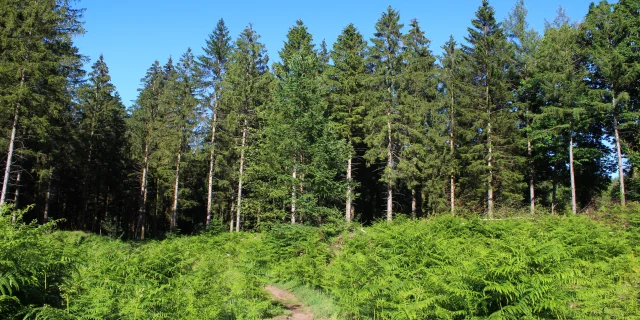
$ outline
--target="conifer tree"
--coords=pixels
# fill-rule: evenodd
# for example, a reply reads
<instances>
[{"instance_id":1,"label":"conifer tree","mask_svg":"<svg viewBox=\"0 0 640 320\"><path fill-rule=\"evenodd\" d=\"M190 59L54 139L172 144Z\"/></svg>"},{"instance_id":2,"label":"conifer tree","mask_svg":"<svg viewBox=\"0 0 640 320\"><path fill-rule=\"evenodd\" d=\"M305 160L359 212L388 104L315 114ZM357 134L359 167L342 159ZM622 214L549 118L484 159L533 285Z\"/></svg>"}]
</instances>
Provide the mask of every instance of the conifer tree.
<instances>
[{"instance_id":1,"label":"conifer tree","mask_svg":"<svg viewBox=\"0 0 640 320\"><path fill-rule=\"evenodd\" d=\"M124 136L125 132L124 115L124 107L111 81L108 67L102 55L93 65L87 83L80 88L78 108L80 137L82 148L85 154L83 186L84 194L84 214L86 215L90 209L93 213L91 229L98 232L102 221L109 208L99 208L105 202L100 200L100 194L104 199L108 196L104 192L120 182L111 180L118 177L120 161L123 157Z\"/></svg>"},{"instance_id":2,"label":"conifer tree","mask_svg":"<svg viewBox=\"0 0 640 320\"><path fill-rule=\"evenodd\" d=\"M405 49L402 54L403 61L402 78L402 85L400 93L399 116L400 129L399 140L400 148L398 166L399 173L411 194L411 215L414 219L417 214L417 197L418 189L422 184L423 192L423 205L428 204L433 208L438 206L437 199L445 198L443 194L437 194L442 190L441 171L445 142L443 138L445 119L436 102L437 90L435 59L429 47L430 41L420 27L417 20L413 19L410 23L410 29L403 39Z\"/></svg>"},{"instance_id":3,"label":"conifer tree","mask_svg":"<svg viewBox=\"0 0 640 320\"><path fill-rule=\"evenodd\" d=\"M637 121L638 117L631 106L630 92L635 89L640 71L640 63L637 59L638 54L634 50L638 36L633 24L637 17L633 17L623 4L610 4L604 0L596 5L592 3L586 16L585 21L581 26L583 41L587 48L589 70L591 71L589 78L592 100L596 102L597 108L611 124L607 126L608 134L614 138L620 191L619 195L621 203L624 207L626 201L625 190L624 152L622 148L621 130L625 129Z\"/></svg>"},{"instance_id":4,"label":"conifer tree","mask_svg":"<svg viewBox=\"0 0 640 320\"><path fill-rule=\"evenodd\" d=\"M355 184L352 177L353 161L355 154L354 145L361 142L363 138L362 123L364 119L366 87L365 81L366 73L366 43L362 36L353 24L349 24L338 37L330 54L333 64L327 71L328 84L330 88L329 101L331 112L331 120L335 126L339 138L345 139L349 154L346 171L346 193L345 216L346 221L350 222L354 214L353 204Z\"/></svg>"},{"instance_id":5,"label":"conifer tree","mask_svg":"<svg viewBox=\"0 0 640 320\"><path fill-rule=\"evenodd\" d=\"M0 78L2 82L0 86L1 111L3 115L10 119L8 144L2 189L0 193L0 206L6 202L13 162L18 130L39 127L41 132L47 131L48 119L47 115L54 113L53 107L69 106L63 102L55 103L56 98L69 98L66 93L67 77L80 59L72 40L73 36L84 33L81 20L81 11L71 8L69 1L57 1L53 0L32 2L5 0L0 5L0 13L3 29L0 33Z\"/></svg>"},{"instance_id":6,"label":"conifer tree","mask_svg":"<svg viewBox=\"0 0 640 320\"><path fill-rule=\"evenodd\" d=\"M529 193L530 213L534 215L536 201L535 192L534 135L532 123L535 115L541 112L539 104L538 93L538 86L534 80L535 64L534 55L540 41L540 37L536 31L529 28L526 18L528 11L525 6L523 0L519 0L505 22L505 28L509 38L515 50L516 80L518 84L515 92L514 103L520 114L519 121L519 126L525 136L527 145L527 154L529 169Z\"/></svg>"},{"instance_id":7,"label":"conifer tree","mask_svg":"<svg viewBox=\"0 0 640 320\"><path fill-rule=\"evenodd\" d=\"M398 110L400 102L399 98L402 82L401 75L403 62L402 55L404 48L402 30L403 24L399 23L400 15L390 5L375 25L376 32L371 40L372 44L368 51L368 63L374 68L369 80L371 89L371 99L365 122L367 126L365 140L370 148L366 154L367 160L372 163L380 159L386 159L386 164L382 179L386 186L386 219L390 222L393 218L393 199L394 187L398 179L397 168L397 162L399 143L396 139L400 131Z\"/></svg>"},{"instance_id":8,"label":"conifer tree","mask_svg":"<svg viewBox=\"0 0 640 320\"><path fill-rule=\"evenodd\" d=\"M162 93L165 85L163 77L163 72L159 62L156 60L148 70L145 76L141 81L143 88L139 89L139 95L135 105L132 108L131 116L129 120L129 128L132 138L132 149L135 153L130 156L140 162L141 167L140 190L140 205L138 212L137 231L141 240L145 237L146 212L147 208L149 189L149 181L152 156L156 150L159 142L157 136L161 134L159 130L160 108Z\"/></svg>"},{"instance_id":9,"label":"conifer tree","mask_svg":"<svg viewBox=\"0 0 640 320\"><path fill-rule=\"evenodd\" d=\"M252 139L251 135L256 124L256 113L269 98L270 92L269 84L271 78L268 67L268 57L264 45L258 41L260 37L249 25L240 35L236 41L229 60L227 76L221 85L225 90L225 101L231 108L232 112L230 116L236 127L240 128L240 152L237 178L238 182L235 211L236 216L235 227L237 233L240 229L243 204L242 200L243 192L243 183L245 179L244 171L246 160L245 154Z\"/></svg>"},{"instance_id":10,"label":"conifer tree","mask_svg":"<svg viewBox=\"0 0 640 320\"><path fill-rule=\"evenodd\" d=\"M215 160L215 151L216 129L220 115L223 90L221 84L227 69L227 61L229 60L232 48L231 39L227 28L223 19L219 19L215 29L206 41L206 47L202 48L205 54L198 57L199 64L205 79L204 84L207 96L205 98L210 109L211 121L211 130L208 179L207 188L206 226L208 227L211 221L212 216L213 186L213 180Z\"/></svg>"},{"instance_id":11,"label":"conifer tree","mask_svg":"<svg viewBox=\"0 0 640 320\"><path fill-rule=\"evenodd\" d=\"M537 76L541 84L545 100L544 112L541 116L546 124L547 130L552 130L564 138L563 144L567 146L569 175L571 190L571 211L575 214L577 210L576 182L574 148L577 133L584 131L588 121L588 116L584 100L584 96L586 88L583 80L586 76L586 71L580 59L581 51L579 47L577 28L569 24L569 20L560 9L558 16L553 23L546 26L545 33L535 59L539 61ZM552 207L555 207L555 185Z\"/></svg>"},{"instance_id":12,"label":"conifer tree","mask_svg":"<svg viewBox=\"0 0 640 320\"><path fill-rule=\"evenodd\" d=\"M493 218L496 196L503 196L506 201L517 202L519 195L519 184L521 177L518 168L520 161L517 150L517 136L514 118L510 110L510 85L508 81L507 72L511 67L511 55L504 31L500 23L496 22L494 9L489 5L488 1L484 0L476 13L476 18L472 21L473 27L468 29L469 35L465 38L469 44L463 46L463 50L468 60L471 73L470 81L473 85L473 91L469 92L471 101L470 107L474 109L476 121L472 125L476 145L467 147L465 156L470 162L470 172L479 179L483 176L482 180L486 182L487 215Z\"/></svg>"},{"instance_id":13,"label":"conifer tree","mask_svg":"<svg viewBox=\"0 0 640 320\"><path fill-rule=\"evenodd\" d=\"M177 227L177 223L179 203L181 166L184 161L183 157L188 149L199 115L197 96L197 91L201 86L201 80L190 48L181 58L175 69L168 63L165 72L167 80L166 89L162 97L166 126L171 129L163 139L162 152L160 156L167 160L173 160L173 165L169 162L164 165L172 166L173 174L166 174L172 179L171 188L170 228L173 232Z\"/></svg>"},{"instance_id":14,"label":"conifer tree","mask_svg":"<svg viewBox=\"0 0 640 320\"><path fill-rule=\"evenodd\" d=\"M461 106L466 99L463 93L465 74L464 63L461 49L458 47L452 35L442 48L444 53L440 59L441 68L439 75L441 85L444 113L448 116L447 123L449 153L448 157L443 157L448 161L449 177L449 205L452 216L456 211L456 192L457 178L460 174L459 164L460 165L457 147L462 139L459 138L458 127L461 110L465 110Z\"/></svg>"}]
</instances>

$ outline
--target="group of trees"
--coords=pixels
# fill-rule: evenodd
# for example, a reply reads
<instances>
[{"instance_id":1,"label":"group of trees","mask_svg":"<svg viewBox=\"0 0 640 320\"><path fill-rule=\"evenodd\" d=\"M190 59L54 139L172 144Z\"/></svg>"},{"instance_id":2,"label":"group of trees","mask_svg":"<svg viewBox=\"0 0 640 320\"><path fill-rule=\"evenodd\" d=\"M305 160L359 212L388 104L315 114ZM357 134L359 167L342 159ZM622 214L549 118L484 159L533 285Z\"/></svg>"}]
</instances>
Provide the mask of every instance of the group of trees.
<instances>
[{"instance_id":1,"label":"group of trees","mask_svg":"<svg viewBox=\"0 0 640 320\"><path fill-rule=\"evenodd\" d=\"M369 43L353 24L346 26L330 50L324 41L317 47L302 20L290 28L279 58L270 68L266 49L251 24L233 41L221 18L197 57L189 50L176 61L154 62L141 81L138 99L127 111L114 88L104 59L100 56L87 75L81 68L82 59L71 38L82 32L81 13L64 0L23 1L3 0L0 10L0 101L6 165L0 202L22 207L35 203L31 214L42 220L64 218L62 226L139 238L178 230L189 231L214 225L236 231L284 222L320 224L342 220L367 222L384 217L389 220L402 213L415 217L444 212L480 212L492 217L500 207L530 207L531 214L542 207L552 212L579 212L607 192L623 204L640 196L640 149L638 116L640 79L640 2L633 0L592 4L583 23L572 23L561 9L553 22L548 22L542 35L527 26L525 4L520 0L504 22L498 22L492 7L483 0L461 45L452 37L442 48L442 56L434 55L425 31L414 18L405 28L398 12L391 7L381 14ZM619 172L613 188L610 173Z\"/></svg>"}]
</instances>

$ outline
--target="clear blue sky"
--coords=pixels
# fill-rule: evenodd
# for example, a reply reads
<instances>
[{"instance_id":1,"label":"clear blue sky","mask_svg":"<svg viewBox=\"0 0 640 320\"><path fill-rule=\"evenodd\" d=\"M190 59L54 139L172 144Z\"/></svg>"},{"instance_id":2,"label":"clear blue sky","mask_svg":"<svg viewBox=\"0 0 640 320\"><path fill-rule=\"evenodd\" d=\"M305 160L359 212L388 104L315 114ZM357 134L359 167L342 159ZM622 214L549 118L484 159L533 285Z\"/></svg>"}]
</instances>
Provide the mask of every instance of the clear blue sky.
<instances>
[{"instance_id":1,"label":"clear blue sky","mask_svg":"<svg viewBox=\"0 0 640 320\"><path fill-rule=\"evenodd\" d=\"M463 40L481 0L455 0L443 1L411 0L381 1L377 0L365 1L333 0L318 1L290 0L284 1L184 0L180 1L156 0L83 0L74 6L86 9L84 17L86 34L74 39L82 55L90 56L91 62L86 65L87 70L102 52L110 69L112 80L127 107L137 98L137 88L148 67L156 60L164 64L170 55L176 59L190 46L197 56L221 16L225 21L234 40L249 22L259 34L268 51L271 62L278 59L278 52L282 47L289 28L300 18L305 22L317 45L325 38L330 47L347 24L354 23L367 40L372 37L375 23L390 4L400 12L401 20L406 26L412 18L417 18L431 43L431 48L436 54L440 54L440 48L452 34L458 42ZM552 21L560 4L574 21L582 21L592 0L524 0L529 12L528 20L531 26L542 33L545 20ZM514 6L516 0L490 0L490 4L495 8L497 20L502 21Z\"/></svg>"}]
</instances>

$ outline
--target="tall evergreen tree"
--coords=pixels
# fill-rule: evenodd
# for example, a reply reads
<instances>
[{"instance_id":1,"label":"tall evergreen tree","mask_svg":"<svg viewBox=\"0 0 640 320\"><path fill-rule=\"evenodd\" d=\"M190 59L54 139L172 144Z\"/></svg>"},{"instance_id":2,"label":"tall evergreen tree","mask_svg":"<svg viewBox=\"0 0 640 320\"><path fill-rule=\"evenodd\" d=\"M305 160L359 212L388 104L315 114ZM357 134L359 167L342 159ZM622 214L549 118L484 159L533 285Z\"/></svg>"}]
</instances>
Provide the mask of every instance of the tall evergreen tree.
<instances>
[{"instance_id":1,"label":"tall evergreen tree","mask_svg":"<svg viewBox=\"0 0 640 320\"><path fill-rule=\"evenodd\" d=\"M584 66L581 62L581 52L578 42L578 32L576 27L569 24L569 19L560 11L553 24L548 24L539 50L535 57L539 62L537 75L541 84L545 100L543 117L547 130L552 130L563 137L562 143L568 147L568 159L566 163L569 170L569 175L571 190L571 211L577 214L577 203L574 147L577 133L584 132L588 123L588 116L584 100L584 96L586 88L583 80L587 75ZM554 185L552 207L555 207L555 187ZM560 164L559 161L552 161L556 164ZM555 140L556 137L549 137Z\"/></svg>"},{"instance_id":2,"label":"tall evergreen tree","mask_svg":"<svg viewBox=\"0 0 640 320\"><path fill-rule=\"evenodd\" d=\"M527 154L529 170L528 178L529 188L529 197L530 213L534 215L536 202L535 189L535 182L534 139L535 135L532 124L535 115L541 112L538 96L538 86L534 79L535 63L534 55L540 41L540 36L536 31L530 28L526 20L528 11L524 4L524 0L519 0L505 22L505 28L509 38L515 50L515 61L517 86L514 92L514 106L518 109L519 117L519 126L525 137L527 146Z\"/></svg>"},{"instance_id":3,"label":"tall evergreen tree","mask_svg":"<svg viewBox=\"0 0 640 320\"><path fill-rule=\"evenodd\" d=\"M215 29L209 37L203 50L205 54L198 57L200 67L203 69L204 81L207 96L205 98L210 109L211 121L211 130L208 179L207 190L206 225L208 227L211 221L212 216L213 186L213 180L215 160L215 151L216 129L221 108L220 104L223 92L221 84L227 69L227 61L229 60L232 48L231 39L227 28L223 19L219 19Z\"/></svg>"},{"instance_id":4,"label":"tall evergreen tree","mask_svg":"<svg viewBox=\"0 0 640 320\"><path fill-rule=\"evenodd\" d=\"M386 206L386 219L390 222L393 218L393 199L394 187L398 179L397 168L397 162L399 143L396 139L401 129L398 123L399 93L402 83L401 75L403 64L402 54L404 50L403 37L401 30L403 26L399 21L401 16L390 5L375 25L376 32L371 40L372 44L368 51L368 63L373 67L373 72L369 80L372 91L370 104L365 122L367 127L365 140L370 148L366 154L367 160L372 163L380 159L386 159L386 164L382 179L386 186L387 201Z\"/></svg>"},{"instance_id":5,"label":"tall evergreen tree","mask_svg":"<svg viewBox=\"0 0 640 320\"><path fill-rule=\"evenodd\" d=\"M366 43L362 36L353 24L349 24L338 37L330 54L333 64L326 73L330 88L329 101L331 112L331 119L340 138L345 139L349 152L346 171L346 193L345 216L346 221L350 222L354 215L353 203L355 183L352 177L353 161L355 154L354 146L363 140L363 129L362 125L365 111L365 105L366 85L365 81L366 73Z\"/></svg>"},{"instance_id":6,"label":"tall evergreen tree","mask_svg":"<svg viewBox=\"0 0 640 320\"><path fill-rule=\"evenodd\" d=\"M596 5L592 3L586 16L585 21L581 26L584 42L588 51L589 76L592 100L596 101L598 110L603 113L605 117L611 125L607 126L608 134L614 138L617 161L618 175L620 191L619 195L621 203L624 207L626 201L625 190L625 177L624 152L622 148L621 130L625 130L638 120L638 116L631 106L630 92L635 89L640 71L640 63L637 58L638 53L633 51L638 37L637 32L633 26L635 19L623 4L610 4L604 0Z\"/></svg>"},{"instance_id":7,"label":"tall evergreen tree","mask_svg":"<svg viewBox=\"0 0 640 320\"><path fill-rule=\"evenodd\" d=\"M138 210L137 232L141 241L145 236L146 213L148 201L149 189L149 181L152 157L157 148L159 141L158 137L161 133L159 124L161 99L165 84L163 77L163 71L157 59L147 71L145 77L141 80L143 88L139 90L139 95L135 105L132 107L131 116L129 120L129 130L132 138L131 141L133 154L130 156L139 162L141 167L140 188L140 206Z\"/></svg>"},{"instance_id":8,"label":"tall evergreen tree","mask_svg":"<svg viewBox=\"0 0 640 320\"><path fill-rule=\"evenodd\" d=\"M437 88L435 59L429 47L430 41L420 27L417 20L413 19L410 23L410 29L404 36L403 42L405 46L402 56L404 64L402 71L402 85L400 93L399 115L400 131L398 142L400 146L398 166L399 175L403 180L411 194L411 216L415 218L417 214L417 194L421 185L423 189L423 207L427 204L434 209L438 207L437 199L443 199L444 195L439 193L442 189L441 172L443 155L446 145L443 136L446 120L436 102L437 94Z\"/></svg>"},{"instance_id":9,"label":"tall evergreen tree","mask_svg":"<svg viewBox=\"0 0 640 320\"><path fill-rule=\"evenodd\" d=\"M458 47L452 35L442 48L444 53L440 59L441 67L439 77L442 93L442 103L444 112L449 118L446 120L448 137L449 153L448 157L444 157L448 163L447 167L449 171L449 205L452 216L456 211L456 193L457 179L460 175L460 163L457 149L460 144L461 138L459 138L458 128L461 115L461 110L465 110L469 108L461 108L466 99L464 94L466 73L465 66L461 49Z\"/></svg>"},{"instance_id":10,"label":"tall evergreen tree","mask_svg":"<svg viewBox=\"0 0 640 320\"><path fill-rule=\"evenodd\" d=\"M484 0L476 13L476 17L472 22L473 27L468 29L469 34L466 38L468 45L463 45L463 50L467 58L472 74L469 80L473 85L474 89L470 94L471 103L470 107L476 111L474 115L475 120L472 127L474 146L467 146L465 156L470 163L469 172L478 179L483 176L482 180L486 181L487 215L493 218L496 197L501 196L508 202L515 203L519 197L519 183L521 179L521 175L518 169L521 160L516 149L518 145L516 127L509 101L510 95L510 86L507 73L511 68L511 53L502 25L496 21L494 9L489 5L488 1Z\"/></svg>"},{"instance_id":11,"label":"tall evergreen tree","mask_svg":"<svg viewBox=\"0 0 640 320\"><path fill-rule=\"evenodd\" d=\"M88 82L80 88L78 105L80 141L85 158L83 174L83 214L87 215L89 211L93 212L91 230L99 231L103 219L108 212L106 205L109 189L118 185L119 181L114 181L122 171L120 161L124 158L123 151L125 130L124 115L124 107L112 83L108 68L102 54L93 65L90 73Z\"/></svg>"},{"instance_id":12,"label":"tall evergreen tree","mask_svg":"<svg viewBox=\"0 0 640 320\"><path fill-rule=\"evenodd\" d=\"M236 128L239 127L240 143L239 149L240 153L239 159L237 181L236 213L235 230L240 231L243 204L242 200L245 177L244 171L246 160L246 150L253 139L250 137L257 122L256 116L258 111L270 98L270 82L271 78L268 67L268 57L264 45L258 41L260 37L249 25L240 35L230 56L227 76L222 85L226 92L225 99L233 111L231 115Z\"/></svg>"},{"instance_id":13,"label":"tall evergreen tree","mask_svg":"<svg viewBox=\"0 0 640 320\"><path fill-rule=\"evenodd\" d=\"M61 98L66 99L67 77L80 58L72 41L73 36L83 33L81 18L81 11L71 8L69 2L52 0L32 2L6 0L0 3L0 16L3 29L0 33L0 78L3 82L0 86L0 101L3 116L9 119L6 161L2 189L0 193L0 206L6 202L12 170L17 133L22 129L39 128L40 132L47 132L51 113L60 112L53 107L61 108L69 105L61 101L55 101Z\"/></svg>"}]
</instances>

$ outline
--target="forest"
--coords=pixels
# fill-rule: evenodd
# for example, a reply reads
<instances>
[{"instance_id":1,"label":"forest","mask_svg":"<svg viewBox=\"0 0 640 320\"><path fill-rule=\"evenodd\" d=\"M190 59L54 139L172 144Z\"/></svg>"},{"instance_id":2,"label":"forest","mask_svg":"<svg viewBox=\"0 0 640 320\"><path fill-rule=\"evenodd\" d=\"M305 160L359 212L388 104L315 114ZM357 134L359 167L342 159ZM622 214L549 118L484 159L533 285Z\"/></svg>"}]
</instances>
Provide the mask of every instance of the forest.
<instances>
[{"instance_id":1,"label":"forest","mask_svg":"<svg viewBox=\"0 0 640 320\"><path fill-rule=\"evenodd\" d=\"M72 41L84 32L83 11L71 0L0 0L0 139L4 169L0 203L0 317L12 319L263 319L278 316L284 309L262 290L265 283L288 285L330 302L324 319L460 319L489 317L503 319L574 318L614 319L640 317L640 237L640 47L640 0L592 3L585 17L572 21L561 8L541 33L529 26L524 0L517 0L507 17L498 17L487 0L480 1L465 37L433 45L417 19L404 20L394 7L382 8L373 35L363 35L354 24L346 25L330 49L324 40L317 44L302 20L294 21L274 64L251 23L234 38L221 18L201 45L204 53L196 56L191 49L166 61L150 61L131 108L123 104L102 55L83 69L88 60ZM440 45L442 54L435 56L433 46Z\"/></svg>"}]
</instances>

